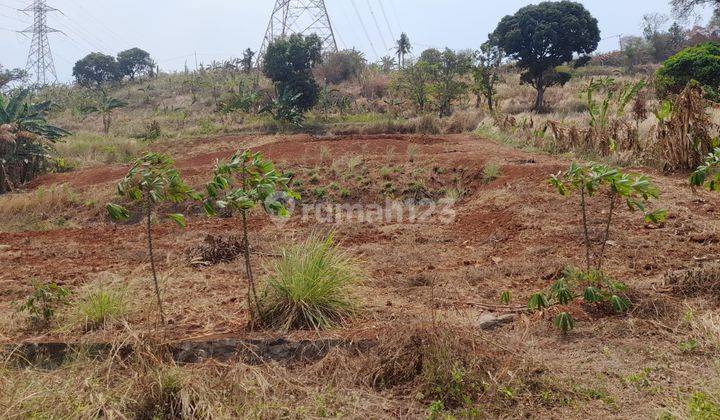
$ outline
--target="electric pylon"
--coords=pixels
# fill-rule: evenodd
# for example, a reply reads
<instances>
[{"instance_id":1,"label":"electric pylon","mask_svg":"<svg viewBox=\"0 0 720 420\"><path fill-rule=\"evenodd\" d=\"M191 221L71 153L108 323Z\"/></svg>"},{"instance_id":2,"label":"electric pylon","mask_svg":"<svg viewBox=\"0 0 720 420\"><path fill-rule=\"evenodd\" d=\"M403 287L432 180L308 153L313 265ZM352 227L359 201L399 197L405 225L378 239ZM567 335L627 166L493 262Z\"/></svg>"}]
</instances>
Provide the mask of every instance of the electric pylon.
<instances>
[{"instance_id":1,"label":"electric pylon","mask_svg":"<svg viewBox=\"0 0 720 420\"><path fill-rule=\"evenodd\" d=\"M29 50L26 69L35 81L37 85L42 86L47 85L49 80L56 82L57 78L54 62L48 39L48 33L62 32L47 26L47 13L59 10L47 5L46 0L34 0L31 5L21 11L27 13L33 12L33 25L19 32L25 34L32 34L32 42Z\"/></svg>"},{"instance_id":2,"label":"electric pylon","mask_svg":"<svg viewBox=\"0 0 720 420\"><path fill-rule=\"evenodd\" d=\"M259 63L269 44L276 39L289 37L294 34L310 35L315 34L320 37L323 47L323 52L337 52L338 48L333 29L325 4L325 0L276 0L258 58Z\"/></svg>"}]
</instances>

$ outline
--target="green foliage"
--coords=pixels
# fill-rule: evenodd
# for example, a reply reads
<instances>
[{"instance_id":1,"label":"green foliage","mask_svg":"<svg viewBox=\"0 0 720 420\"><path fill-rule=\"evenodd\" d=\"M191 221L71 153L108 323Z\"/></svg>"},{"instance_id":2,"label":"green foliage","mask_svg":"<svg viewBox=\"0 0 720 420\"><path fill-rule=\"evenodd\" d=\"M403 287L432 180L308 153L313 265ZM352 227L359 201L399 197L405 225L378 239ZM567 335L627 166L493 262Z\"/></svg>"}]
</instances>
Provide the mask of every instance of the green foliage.
<instances>
[{"instance_id":1,"label":"green foliage","mask_svg":"<svg viewBox=\"0 0 720 420\"><path fill-rule=\"evenodd\" d=\"M93 290L77 302L76 309L77 322L81 323L85 330L93 330L103 328L109 324L126 316L128 312L128 308L127 299L125 293L117 290Z\"/></svg>"},{"instance_id":2,"label":"green foliage","mask_svg":"<svg viewBox=\"0 0 720 420\"><path fill-rule=\"evenodd\" d=\"M271 161L264 159L261 153L252 153L248 150L236 152L228 162L218 162L215 168L212 180L206 184L206 197L204 201L205 212L210 216L217 216L217 209L228 209L234 211L239 211L242 215L243 238L246 273L248 281L247 294L248 311L251 315L251 321L255 322L255 316L262 313L255 285L250 259L250 247L248 235L247 212L261 203L267 213L281 217L288 217L288 212L286 206L290 201L301 197L288 188L289 178L277 171Z\"/></svg>"},{"instance_id":3,"label":"green foliage","mask_svg":"<svg viewBox=\"0 0 720 420\"><path fill-rule=\"evenodd\" d=\"M481 97L485 98L489 110L492 112L495 107L495 103L494 99L497 92L495 87L501 78L500 72L503 56L502 50L497 46L489 42L485 42L476 53L477 64L472 68L472 90L476 97L476 108L480 108Z\"/></svg>"},{"instance_id":4,"label":"green foliage","mask_svg":"<svg viewBox=\"0 0 720 420\"><path fill-rule=\"evenodd\" d=\"M709 42L684 49L664 62L657 73L656 88L659 96L663 98L671 94L678 94L692 81L696 81L703 87L706 97L714 101L720 101L720 44Z\"/></svg>"},{"instance_id":5,"label":"green foliage","mask_svg":"<svg viewBox=\"0 0 720 420\"><path fill-rule=\"evenodd\" d=\"M149 53L139 48L132 48L118 53L117 58L117 70L121 76L127 77L131 80L134 80L138 76L151 73L155 64L152 59Z\"/></svg>"},{"instance_id":6,"label":"green foliage","mask_svg":"<svg viewBox=\"0 0 720 420\"><path fill-rule=\"evenodd\" d=\"M352 260L334 245L333 235L323 238L312 236L304 242L282 250L282 258L275 263L273 272L266 281L266 288L261 299L262 320L266 325L285 330L309 328L319 330L328 328L342 321L354 313L355 305L350 292L351 286L359 281L361 277Z\"/></svg>"},{"instance_id":7,"label":"green foliage","mask_svg":"<svg viewBox=\"0 0 720 420\"><path fill-rule=\"evenodd\" d=\"M250 73L252 70L254 62L255 52L248 48L243 52L243 56L240 62L243 73Z\"/></svg>"},{"instance_id":8,"label":"green foliage","mask_svg":"<svg viewBox=\"0 0 720 420\"><path fill-rule=\"evenodd\" d=\"M235 111L241 111L247 113L256 111L261 100L261 96L259 91L252 88L246 87L245 81L240 81L237 92L232 91L222 97L218 105L218 111L224 114L231 113Z\"/></svg>"},{"instance_id":9,"label":"green foliage","mask_svg":"<svg viewBox=\"0 0 720 420\"><path fill-rule=\"evenodd\" d=\"M452 115L452 106L455 101L467 93L469 86L464 80L464 76L471 70L473 58L470 54L457 53L447 47L441 54L439 62L433 66L436 74L436 80L432 88L433 95L438 109L438 113L440 117L447 117Z\"/></svg>"},{"instance_id":10,"label":"green foliage","mask_svg":"<svg viewBox=\"0 0 720 420\"><path fill-rule=\"evenodd\" d=\"M590 122L591 127L598 129L605 129L610 121L614 106L614 115L619 118L623 116L629 103L634 100L646 85L645 79L635 82L628 82L623 84L619 84L612 78L603 78L601 79L591 79L586 90L586 105L591 119ZM595 98L594 94L600 91L605 91L605 97L601 103Z\"/></svg>"},{"instance_id":11,"label":"green foliage","mask_svg":"<svg viewBox=\"0 0 720 420\"><path fill-rule=\"evenodd\" d=\"M607 214L606 227L602 244L602 248L597 259L597 270L601 269L604 250L607 243L617 200L624 200L630 211L643 211L645 222L660 223L668 216L666 210L648 211L648 204L651 200L659 198L659 190L652 184L647 176L624 173L619 170L602 164L592 163L585 165L579 165L573 162L568 170L552 176L549 182L561 195L566 196L573 191L578 191L580 195L580 205L583 217L583 229L586 251L586 269L591 269L591 242L589 236L587 199L593 197L602 192L607 192L609 199L609 210Z\"/></svg>"},{"instance_id":12,"label":"green foliage","mask_svg":"<svg viewBox=\"0 0 720 420\"><path fill-rule=\"evenodd\" d=\"M554 320L554 325L564 334L566 334L575 328L575 322L571 315L566 312L562 312L557 315Z\"/></svg>"},{"instance_id":13,"label":"green foliage","mask_svg":"<svg viewBox=\"0 0 720 420\"><path fill-rule=\"evenodd\" d=\"M155 264L152 243L152 237L151 218L158 205L165 203L181 203L189 199L196 200L201 200L201 196L185 184L176 168L172 159L165 155L154 153L148 153L135 161L127 174L117 187L117 195L127 201L143 210L146 221L146 231L153 284L155 291L161 323L165 325L165 318ZM110 202L106 208L111 218L116 221L126 221L131 215L127 208ZM168 214L167 218L176 223L179 227L184 228L186 223L184 215L180 214Z\"/></svg>"},{"instance_id":14,"label":"green foliage","mask_svg":"<svg viewBox=\"0 0 720 420\"><path fill-rule=\"evenodd\" d=\"M277 39L268 46L263 61L262 70L265 75L274 82L279 95L286 95L286 99L292 99L292 104L304 113L317 103L319 96L319 88L313 77L312 69L322 61L321 51L322 47L322 42L318 36L314 34L306 37L298 34L294 34L287 38Z\"/></svg>"},{"instance_id":15,"label":"green foliage","mask_svg":"<svg viewBox=\"0 0 720 420\"><path fill-rule=\"evenodd\" d=\"M68 298L70 295L70 291L64 287L58 285L54 282L48 283L41 283L34 280L32 283L33 291L23 304L17 308L17 313L27 312L31 321L35 324L48 324L53 318L57 309L62 306L69 304Z\"/></svg>"},{"instance_id":16,"label":"green foliage","mask_svg":"<svg viewBox=\"0 0 720 420\"><path fill-rule=\"evenodd\" d=\"M505 305L509 305L511 303L512 299L512 295L510 291L503 291L500 296L500 302Z\"/></svg>"},{"instance_id":17,"label":"green foliage","mask_svg":"<svg viewBox=\"0 0 720 420\"><path fill-rule=\"evenodd\" d=\"M550 304L545 294L539 292L532 295L530 299L528 304L528 308L532 310L539 311L548 308Z\"/></svg>"},{"instance_id":18,"label":"green foliage","mask_svg":"<svg viewBox=\"0 0 720 420\"><path fill-rule=\"evenodd\" d=\"M47 170L52 162L55 152L54 143L60 138L71 133L47 123L46 116L52 105L49 101L37 103L32 103L29 98L30 94L29 90L21 90L8 97L0 94L0 193L11 191L21 184Z\"/></svg>"},{"instance_id":19,"label":"green foliage","mask_svg":"<svg viewBox=\"0 0 720 420\"><path fill-rule=\"evenodd\" d=\"M73 68L73 75L80 86L99 88L105 84L119 81L122 77L117 60L114 57L100 53L95 52L89 54L82 59L76 62Z\"/></svg>"},{"instance_id":20,"label":"green foliage","mask_svg":"<svg viewBox=\"0 0 720 420\"><path fill-rule=\"evenodd\" d=\"M517 62L518 67L524 71L522 80L532 85L538 92L534 109L539 112L542 108L544 91L547 87L556 84L564 84L570 79L568 74L557 70L558 67L573 60L574 55L588 55L597 49L600 39L600 32L597 20L579 3L569 1L545 2L524 7L514 15L504 17L490 37L492 43L500 48Z\"/></svg>"},{"instance_id":21,"label":"green foliage","mask_svg":"<svg viewBox=\"0 0 720 420\"><path fill-rule=\"evenodd\" d=\"M85 106L81 108L81 112L86 114L91 113L97 113L101 115L103 124L103 132L108 135L112 122L112 115L115 110L126 107L128 104L118 99L110 97L104 88L101 92L94 105Z\"/></svg>"},{"instance_id":22,"label":"green foliage","mask_svg":"<svg viewBox=\"0 0 720 420\"><path fill-rule=\"evenodd\" d=\"M396 42L395 50L398 57L398 64L401 68L405 68L405 56L412 51L412 46L409 38L407 34L403 32L400 37Z\"/></svg>"},{"instance_id":23,"label":"green foliage","mask_svg":"<svg viewBox=\"0 0 720 420\"><path fill-rule=\"evenodd\" d=\"M690 177L690 184L694 187L703 187L707 188L711 191L716 191L720 190L720 148L715 148L714 151L707 156L705 161Z\"/></svg>"},{"instance_id":24,"label":"green foliage","mask_svg":"<svg viewBox=\"0 0 720 420\"><path fill-rule=\"evenodd\" d=\"M298 93L293 93L293 90L285 89L280 91L278 97L259 111L262 113L270 113L275 120L297 127L302 127L305 118L302 110L297 104L302 94Z\"/></svg>"},{"instance_id":25,"label":"green foliage","mask_svg":"<svg viewBox=\"0 0 720 420\"><path fill-rule=\"evenodd\" d=\"M720 401L712 396L704 392L696 392L691 397L688 403L688 409L691 419L696 420L701 420L720 419Z\"/></svg>"}]
</instances>

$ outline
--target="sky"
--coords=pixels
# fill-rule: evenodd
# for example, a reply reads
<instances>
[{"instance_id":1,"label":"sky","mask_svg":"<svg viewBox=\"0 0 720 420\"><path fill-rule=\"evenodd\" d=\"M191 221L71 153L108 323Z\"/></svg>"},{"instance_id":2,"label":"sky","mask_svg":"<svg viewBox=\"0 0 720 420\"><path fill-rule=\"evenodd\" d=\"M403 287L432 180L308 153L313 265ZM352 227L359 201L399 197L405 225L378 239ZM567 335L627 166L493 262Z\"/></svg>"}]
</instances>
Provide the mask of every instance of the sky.
<instances>
[{"instance_id":1,"label":"sky","mask_svg":"<svg viewBox=\"0 0 720 420\"><path fill-rule=\"evenodd\" d=\"M48 15L48 25L63 32L50 34L49 41L52 49L59 81L70 82L73 63L90 52L101 52L113 55L125 49L137 47L147 50L164 71L181 70L186 66L194 69L195 61L206 63L240 56L245 48L259 50L275 0L47 0L48 5L61 10ZM450 47L454 49L477 48L494 29L501 18L537 1L516 0L325 0L340 48L356 48L364 52L367 59L373 61L384 55L391 55L392 42L403 31L409 35L416 54L429 47ZM670 14L669 0L580 0L599 21L603 39L599 49L605 51L617 49L619 35L639 34L643 15L650 13ZM30 38L14 32L31 26L31 16L17 11L33 1L29 0L0 0L0 64L8 68L25 67ZM700 12L700 18L706 21L711 12Z\"/></svg>"}]
</instances>

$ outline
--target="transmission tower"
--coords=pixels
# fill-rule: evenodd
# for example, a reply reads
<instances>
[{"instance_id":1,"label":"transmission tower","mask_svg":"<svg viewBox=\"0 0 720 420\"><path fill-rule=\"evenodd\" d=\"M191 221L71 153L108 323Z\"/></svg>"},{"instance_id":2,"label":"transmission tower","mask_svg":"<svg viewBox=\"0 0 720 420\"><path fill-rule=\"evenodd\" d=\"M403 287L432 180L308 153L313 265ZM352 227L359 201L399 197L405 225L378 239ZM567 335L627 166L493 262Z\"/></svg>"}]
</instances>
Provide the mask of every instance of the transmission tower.
<instances>
[{"instance_id":1,"label":"transmission tower","mask_svg":"<svg viewBox=\"0 0 720 420\"><path fill-rule=\"evenodd\" d=\"M333 29L325 4L325 0L276 0L269 23L258 58L259 63L269 44L276 39L289 37L294 34L308 35L315 34L320 37L324 52L337 52L338 48Z\"/></svg>"},{"instance_id":2,"label":"transmission tower","mask_svg":"<svg viewBox=\"0 0 720 420\"><path fill-rule=\"evenodd\" d=\"M30 75L34 78L37 85L42 86L47 85L48 80L57 81L57 76L53 58L48 39L48 33L62 32L47 26L47 13L59 10L48 6L45 0L33 0L33 3L20 11L33 14L33 24L24 30L19 32L23 34L32 34L32 42L29 50L26 69Z\"/></svg>"}]
</instances>

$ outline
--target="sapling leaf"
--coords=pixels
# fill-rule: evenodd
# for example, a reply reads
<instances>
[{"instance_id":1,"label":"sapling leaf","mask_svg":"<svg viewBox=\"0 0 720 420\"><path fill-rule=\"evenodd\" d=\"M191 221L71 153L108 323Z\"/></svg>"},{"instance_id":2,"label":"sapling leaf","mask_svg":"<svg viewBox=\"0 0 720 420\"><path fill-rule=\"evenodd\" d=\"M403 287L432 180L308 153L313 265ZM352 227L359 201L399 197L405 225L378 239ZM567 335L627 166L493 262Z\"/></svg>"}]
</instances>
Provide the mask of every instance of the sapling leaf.
<instances>
[{"instance_id":1,"label":"sapling leaf","mask_svg":"<svg viewBox=\"0 0 720 420\"><path fill-rule=\"evenodd\" d=\"M602 302L603 298L602 294L598 288L590 286L586 288L583 295L584 301L587 303L597 303Z\"/></svg>"},{"instance_id":2,"label":"sapling leaf","mask_svg":"<svg viewBox=\"0 0 720 420\"><path fill-rule=\"evenodd\" d=\"M108 203L106 208L112 220L120 222L128 220L130 217L130 213L125 207L111 203Z\"/></svg>"},{"instance_id":3,"label":"sapling leaf","mask_svg":"<svg viewBox=\"0 0 720 420\"><path fill-rule=\"evenodd\" d=\"M167 217L174 222L181 228L185 228L186 226L186 222L185 217L181 214L168 214Z\"/></svg>"},{"instance_id":4,"label":"sapling leaf","mask_svg":"<svg viewBox=\"0 0 720 420\"><path fill-rule=\"evenodd\" d=\"M528 304L528 308L532 310L542 310L550 306L548 301L546 297L543 293L535 293L530 299Z\"/></svg>"},{"instance_id":5,"label":"sapling leaf","mask_svg":"<svg viewBox=\"0 0 720 420\"><path fill-rule=\"evenodd\" d=\"M666 209L661 209L651 212L645 214L644 219L646 223L652 223L657 224L662 222L666 220L668 216L668 213Z\"/></svg>"},{"instance_id":6,"label":"sapling leaf","mask_svg":"<svg viewBox=\"0 0 720 420\"><path fill-rule=\"evenodd\" d=\"M566 305L570 303L574 299L574 295L569 289L565 288L560 290L556 293L556 297L559 303L563 305Z\"/></svg>"},{"instance_id":7,"label":"sapling leaf","mask_svg":"<svg viewBox=\"0 0 720 420\"><path fill-rule=\"evenodd\" d=\"M562 312L557 315L554 320L554 324L563 334L567 334L567 333L575 328L575 324L574 320L570 314L566 312Z\"/></svg>"},{"instance_id":8,"label":"sapling leaf","mask_svg":"<svg viewBox=\"0 0 720 420\"><path fill-rule=\"evenodd\" d=\"M512 299L512 296L510 291L505 291L501 293L500 298L500 302L505 305L511 304L510 303Z\"/></svg>"},{"instance_id":9,"label":"sapling leaf","mask_svg":"<svg viewBox=\"0 0 720 420\"><path fill-rule=\"evenodd\" d=\"M611 306L616 313L624 313L629 310L631 306L631 302L627 298L616 295L612 295L610 299Z\"/></svg>"}]
</instances>

